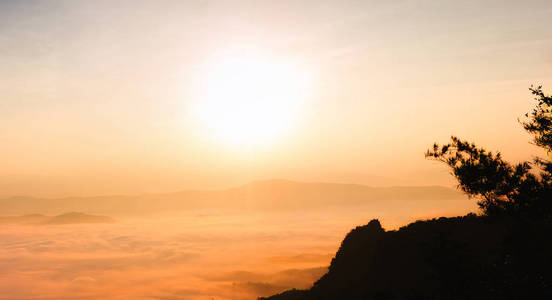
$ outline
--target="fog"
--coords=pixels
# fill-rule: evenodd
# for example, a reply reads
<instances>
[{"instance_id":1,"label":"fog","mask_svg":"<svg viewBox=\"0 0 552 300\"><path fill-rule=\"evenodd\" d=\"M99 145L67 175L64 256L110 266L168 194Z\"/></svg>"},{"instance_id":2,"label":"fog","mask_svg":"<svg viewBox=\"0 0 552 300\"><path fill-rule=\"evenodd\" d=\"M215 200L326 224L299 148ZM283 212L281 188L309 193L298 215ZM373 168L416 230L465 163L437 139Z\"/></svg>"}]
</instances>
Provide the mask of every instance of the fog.
<instances>
[{"instance_id":1,"label":"fog","mask_svg":"<svg viewBox=\"0 0 552 300\"><path fill-rule=\"evenodd\" d=\"M254 299L259 296L273 294L287 289L308 287L324 273L345 234L355 226L365 224L372 218L378 217L386 228L394 228L411 220L432 216L460 213L458 208L430 212L413 209L391 213L384 210L376 211L373 207L359 205L346 207L330 207L307 211L245 212L226 210L192 210L183 212L136 217L119 217L114 223L96 224L35 225L29 224L0 224L0 299ZM471 202L467 201L464 211L468 211Z\"/></svg>"},{"instance_id":2,"label":"fog","mask_svg":"<svg viewBox=\"0 0 552 300\"><path fill-rule=\"evenodd\" d=\"M442 187L406 187L378 188L356 185L296 182L272 180L225 190L207 191L185 191L169 194L81 198L77 197L53 199L25 197L0 199L0 291L0 299L253 299L293 288L307 288L324 274L342 239L353 227L365 224L373 218L378 218L387 229L393 229L417 219L463 214L476 209L474 202L457 191Z\"/></svg>"}]
</instances>

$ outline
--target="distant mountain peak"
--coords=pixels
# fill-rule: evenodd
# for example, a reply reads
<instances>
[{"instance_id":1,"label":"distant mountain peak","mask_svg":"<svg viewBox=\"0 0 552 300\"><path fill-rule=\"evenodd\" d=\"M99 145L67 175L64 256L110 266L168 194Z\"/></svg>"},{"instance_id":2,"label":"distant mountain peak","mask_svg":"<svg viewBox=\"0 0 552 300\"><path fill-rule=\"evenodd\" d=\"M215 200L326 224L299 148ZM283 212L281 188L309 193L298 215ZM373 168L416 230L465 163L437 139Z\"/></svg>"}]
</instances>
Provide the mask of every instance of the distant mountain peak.
<instances>
[{"instance_id":1,"label":"distant mountain peak","mask_svg":"<svg viewBox=\"0 0 552 300\"><path fill-rule=\"evenodd\" d=\"M44 222L44 224L52 224L50 225L59 224L67 224L90 223L111 223L116 221L110 217L104 216L92 215L79 212L69 212L67 213L61 214L50 218L50 219Z\"/></svg>"}]
</instances>

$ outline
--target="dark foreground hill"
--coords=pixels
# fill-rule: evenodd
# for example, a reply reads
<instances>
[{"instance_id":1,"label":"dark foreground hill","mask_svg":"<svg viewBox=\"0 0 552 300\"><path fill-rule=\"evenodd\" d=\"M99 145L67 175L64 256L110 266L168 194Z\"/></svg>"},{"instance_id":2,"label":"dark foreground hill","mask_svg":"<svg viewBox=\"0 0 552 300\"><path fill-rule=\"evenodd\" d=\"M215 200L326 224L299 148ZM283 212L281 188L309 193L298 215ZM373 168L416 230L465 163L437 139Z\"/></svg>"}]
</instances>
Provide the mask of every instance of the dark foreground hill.
<instances>
[{"instance_id":1,"label":"dark foreground hill","mask_svg":"<svg viewBox=\"0 0 552 300\"><path fill-rule=\"evenodd\" d=\"M376 220L352 230L346 237L331 264L327 273L308 290L293 290L263 299L267 300L356 299L537 299L552 299L552 232L550 223L522 220L510 217L491 218L470 214L464 217L444 218L414 222L396 231L385 231Z\"/></svg>"},{"instance_id":2,"label":"dark foreground hill","mask_svg":"<svg viewBox=\"0 0 552 300\"><path fill-rule=\"evenodd\" d=\"M531 299L552 299L552 159L549 155L552 151L552 95L544 93L541 86L531 86L530 90L537 104L521 123L524 129L533 136L533 143L545 150L548 155L528 161L512 164L504 160L500 152L491 152L452 135L450 143L440 145L436 143L425 153L426 157L446 164L458 181L460 189L468 195L477 199L483 216L471 214L464 217L446 218L415 222L397 231L384 231L377 220L355 229L348 234L330 265L328 273L318 280L310 290L302 291L293 290L267 298L272 300L313 299Z\"/></svg>"}]
</instances>

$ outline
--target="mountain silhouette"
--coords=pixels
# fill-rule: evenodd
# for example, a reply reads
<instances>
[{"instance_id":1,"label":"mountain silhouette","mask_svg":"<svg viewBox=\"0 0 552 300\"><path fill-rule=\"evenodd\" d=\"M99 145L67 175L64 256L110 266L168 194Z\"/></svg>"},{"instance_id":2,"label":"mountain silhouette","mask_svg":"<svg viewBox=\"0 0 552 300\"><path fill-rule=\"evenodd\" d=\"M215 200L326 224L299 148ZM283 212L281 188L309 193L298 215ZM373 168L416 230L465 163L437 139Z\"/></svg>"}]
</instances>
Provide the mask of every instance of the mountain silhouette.
<instances>
[{"instance_id":1,"label":"mountain silhouette","mask_svg":"<svg viewBox=\"0 0 552 300\"><path fill-rule=\"evenodd\" d=\"M63 214L52 217L42 224L56 225L67 224L90 223L111 223L116 221L109 217L105 216L91 215L83 213L75 212L71 212Z\"/></svg>"},{"instance_id":2,"label":"mountain silhouette","mask_svg":"<svg viewBox=\"0 0 552 300\"><path fill-rule=\"evenodd\" d=\"M4 214L17 215L38 213L49 214L60 214L69 211L84 211L102 214L147 214L157 212L170 212L197 209L227 209L268 211L281 210L295 211L305 209L325 208L337 206L366 205L372 205L376 209L385 209L392 211L414 207L421 210L425 209L430 210L440 207L449 207L457 213L472 207L471 202L466 200L466 196L454 189L438 186L404 187L372 187L363 185L326 183L306 183L283 180L258 181L234 188L215 190L190 190L173 193L161 194L149 194L130 196L71 197L61 198L53 198L15 197L0 199L0 211Z\"/></svg>"},{"instance_id":3,"label":"mountain silhouette","mask_svg":"<svg viewBox=\"0 0 552 300\"><path fill-rule=\"evenodd\" d=\"M511 217L493 218L469 214L463 217L443 218L414 222L395 231L385 231L377 220L356 228L345 237L328 270L309 290L291 290L260 300L389 299L552 299L552 242L550 238L552 231L551 224L544 222L525 222Z\"/></svg>"},{"instance_id":4,"label":"mountain silhouette","mask_svg":"<svg viewBox=\"0 0 552 300\"><path fill-rule=\"evenodd\" d=\"M40 214L32 214L20 216L0 217L0 223L30 224L35 225L56 225L73 224L96 223L111 223L116 221L114 219L106 216L93 215L77 212L71 212L53 216L48 216Z\"/></svg>"},{"instance_id":5,"label":"mountain silhouette","mask_svg":"<svg viewBox=\"0 0 552 300\"><path fill-rule=\"evenodd\" d=\"M446 164L458 181L458 188L476 200L482 215L469 214L463 217L434 219L412 223L395 231L385 231L377 220L372 220L369 224L355 229L348 234L332 262L327 273L318 280L311 289L303 291L293 290L264 299L270 300L313 299L531 299L552 299L552 176L552 159L549 155L552 151L552 95L544 93L542 86L530 86L536 105L530 113L525 113L525 120L518 120L526 131L532 135L532 143L546 151L547 156L534 158L530 161L511 163L505 160L500 152L488 151L472 142L452 136L450 142L445 144L436 143L425 153L426 157Z\"/></svg>"}]
</instances>

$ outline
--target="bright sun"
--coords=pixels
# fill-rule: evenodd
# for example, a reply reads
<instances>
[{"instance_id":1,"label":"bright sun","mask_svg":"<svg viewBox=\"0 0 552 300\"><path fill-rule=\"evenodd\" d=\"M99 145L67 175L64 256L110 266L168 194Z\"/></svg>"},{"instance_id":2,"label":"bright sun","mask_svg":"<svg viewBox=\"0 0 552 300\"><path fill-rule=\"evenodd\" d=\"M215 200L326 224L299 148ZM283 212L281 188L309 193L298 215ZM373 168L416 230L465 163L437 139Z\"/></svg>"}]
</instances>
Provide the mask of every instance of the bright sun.
<instances>
[{"instance_id":1,"label":"bright sun","mask_svg":"<svg viewBox=\"0 0 552 300\"><path fill-rule=\"evenodd\" d=\"M308 82L305 71L289 61L267 56L254 51L242 51L227 51L211 59L201 75L199 86L198 104L196 113L201 123L208 130L208 134L220 141L237 146L249 146L264 145L278 137L293 126L299 115L302 105L306 101Z\"/></svg>"}]
</instances>

